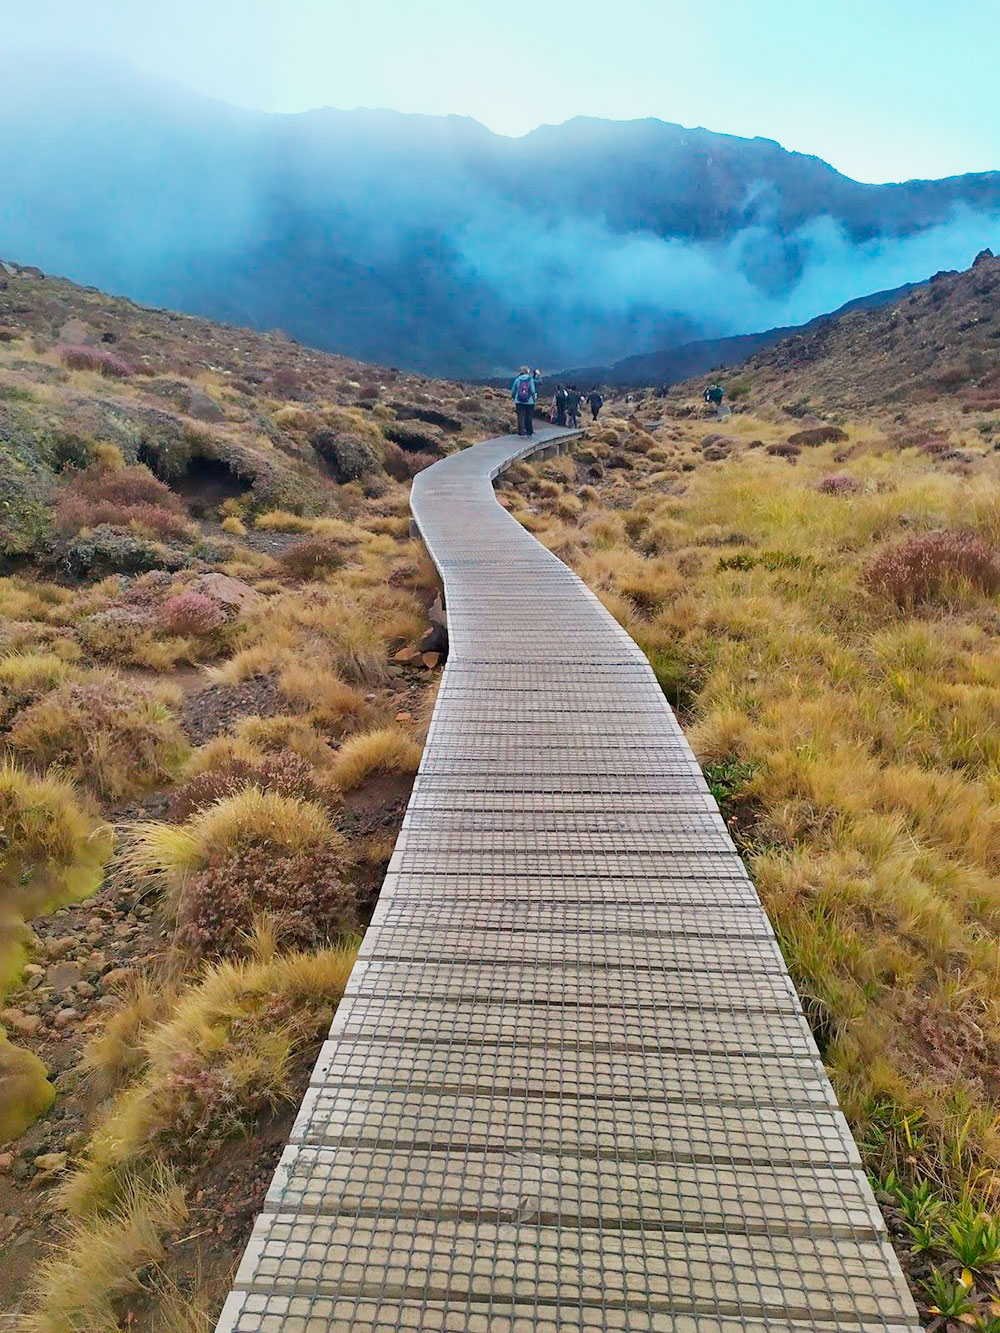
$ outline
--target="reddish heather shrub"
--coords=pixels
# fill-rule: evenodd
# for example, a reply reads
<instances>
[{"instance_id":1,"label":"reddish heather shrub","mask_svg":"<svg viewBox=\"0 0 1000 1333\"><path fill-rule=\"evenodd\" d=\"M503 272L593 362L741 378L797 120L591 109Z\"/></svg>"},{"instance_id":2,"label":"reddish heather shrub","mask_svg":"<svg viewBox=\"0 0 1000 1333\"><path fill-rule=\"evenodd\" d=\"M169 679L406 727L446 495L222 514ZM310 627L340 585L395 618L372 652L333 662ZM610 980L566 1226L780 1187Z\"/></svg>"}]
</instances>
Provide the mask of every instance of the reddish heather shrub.
<instances>
[{"instance_id":1,"label":"reddish heather shrub","mask_svg":"<svg viewBox=\"0 0 1000 1333\"><path fill-rule=\"evenodd\" d=\"M890 430L888 434L889 444L898 449L914 448L931 456L942 454L952 448L947 434L931 428L919 425L913 426L904 424Z\"/></svg>"},{"instance_id":2,"label":"reddish heather shrub","mask_svg":"<svg viewBox=\"0 0 1000 1333\"><path fill-rule=\"evenodd\" d=\"M280 367L272 373L269 386L276 395L293 398L298 398L304 384L302 375L291 367Z\"/></svg>"},{"instance_id":3,"label":"reddish heather shrub","mask_svg":"<svg viewBox=\"0 0 1000 1333\"><path fill-rule=\"evenodd\" d=\"M291 546L279 557L279 563L286 574L293 578L307 579L321 577L326 573L342 566L345 560L343 546L338 539L326 536L311 536Z\"/></svg>"},{"instance_id":4,"label":"reddish heather shrub","mask_svg":"<svg viewBox=\"0 0 1000 1333\"><path fill-rule=\"evenodd\" d=\"M437 460L436 456L426 452L409 452L389 440L383 447L383 464L386 471L397 480L406 481Z\"/></svg>"},{"instance_id":5,"label":"reddish heather shrub","mask_svg":"<svg viewBox=\"0 0 1000 1333\"><path fill-rule=\"evenodd\" d=\"M818 490L822 493L832 495L846 495L858 493L862 490L861 483L852 476L845 474L832 474L822 479L818 485Z\"/></svg>"},{"instance_id":6,"label":"reddish heather shrub","mask_svg":"<svg viewBox=\"0 0 1000 1333\"><path fill-rule=\"evenodd\" d=\"M844 442L849 438L846 432L836 426L824 425L803 430L791 435L788 440L789 444L811 447L815 447L828 442Z\"/></svg>"},{"instance_id":7,"label":"reddish heather shrub","mask_svg":"<svg viewBox=\"0 0 1000 1333\"><path fill-rule=\"evenodd\" d=\"M984 593L994 594L1000 590L1000 557L995 549L974 533L938 531L912 537L900 543L885 547L872 558L862 575L862 582L870 591L888 598L902 607L945 598L964 582Z\"/></svg>"},{"instance_id":8,"label":"reddish heather shrub","mask_svg":"<svg viewBox=\"0 0 1000 1333\"><path fill-rule=\"evenodd\" d=\"M181 499L143 465L115 469L93 467L73 476L61 492L56 503L55 520L57 529L65 535L73 535L82 529L106 525L110 527L125 527L132 525L153 536L165 539L181 537L187 533L187 524Z\"/></svg>"},{"instance_id":9,"label":"reddish heather shrub","mask_svg":"<svg viewBox=\"0 0 1000 1333\"><path fill-rule=\"evenodd\" d=\"M56 522L58 530L68 536L86 527L95 527L103 524L112 527L133 526L148 535L164 540L176 539L185 536L189 530L187 520L178 514L150 503L144 503L122 506L110 501L91 501L71 493L60 496L56 508Z\"/></svg>"},{"instance_id":10,"label":"reddish heather shrub","mask_svg":"<svg viewBox=\"0 0 1000 1333\"><path fill-rule=\"evenodd\" d=\"M281 749L254 760L233 759L196 775L183 784L170 798L169 810L172 820L183 821L197 811L249 786L284 796L292 796L329 805L339 799L336 791L324 791L316 783L312 766L301 756L292 750Z\"/></svg>"},{"instance_id":11,"label":"reddish heather shrub","mask_svg":"<svg viewBox=\"0 0 1000 1333\"><path fill-rule=\"evenodd\" d=\"M777 443L771 444L766 447L766 451L768 455L790 459L797 457L801 452L801 446L790 442L785 443Z\"/></svg>"},{"instance_id":12,"label":"reddish heather shrub","mask_svg":"<svg viewBox=\"0 0 1000 1333\"><path fill-rule=\"evenodd\" d=\"M184 513L184 506L179 496L142 464L116 468L91 467L74 478L67 489L94 502L106 501L120 505L150 504L179 513Z\"/></svg>"},{"instance_id":13,"label":"reddish heather shrub","mask_svg":"<svg viewBox=\"0 0 1000 1333\"><path fill-rule=\"evenodd\" d=\"M257 846L248 849L215 866L193 875L186 883L178 911L178 943L201 957L246 953L246 935L252 928L254 916L265 912L272 918L282 948L313 949L338 936L357 932L359 924L356 890L344 880L345 865L340 854L326 846L295 852L278 852L272 847Z\"/></svg>"},{"instance_id":14,"label":"reddish heather shrub","mask_svg":"<svg viewBox=\"0 0 1000 1333\"><path fill-rule=\"evenodd\" d=\"M219 628L226 618L223 609L210 596L194 591L186 591L166 599L161 607L165 625L170 633L181 635L207 635Z\"/></svg>"},{"instance_id":15,"label":"reddish heather shrub","mask_svg":"<svg viewBox=\"0 0 1000 1333\"><path fill-rule=\"evenodd\" d=\"M60 358L69 369L94 371L108 378L126 378L131 376L133 372L131 367L119 357L103 348L71 345L59 348Z\"/></svg>"}]
</instances>

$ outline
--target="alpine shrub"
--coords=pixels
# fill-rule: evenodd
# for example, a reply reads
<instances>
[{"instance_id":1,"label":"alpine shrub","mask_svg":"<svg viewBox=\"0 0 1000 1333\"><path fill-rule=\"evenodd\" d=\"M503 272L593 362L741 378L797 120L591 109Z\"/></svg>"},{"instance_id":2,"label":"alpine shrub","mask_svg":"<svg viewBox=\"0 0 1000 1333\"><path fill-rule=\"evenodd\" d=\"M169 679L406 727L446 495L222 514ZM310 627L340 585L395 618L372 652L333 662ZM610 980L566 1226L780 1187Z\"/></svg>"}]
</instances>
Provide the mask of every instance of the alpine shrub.
<instances>
[{"instance_id":1,"label":"alpine shrub","mask_svg":"<svg viewBox=\"0 0 1000 1333\"><path fill-rule=\"evenodd\" d=\"M862 574L862 582L871 591L904 606L945 598L964 583L984 593L994 594L1000 590L1000 557L995 549L974 533L937 531L915 536L897 544L885 547L873 557Z\"/></svg>"},{"instance_id":2,"label":"alpine shrub","mask_svg":"<svg viewBox=\"0 0 1000 1333\"><path fill-rule=\"evenodd\" d=\"M105 467L96 465L74 475L62 494L78 496L92 503L107 502L123 507L145 503L159 506L177 513L183 513L183 505L179 497L144 465L137 464L123 467Z\"/></svg>"},{"instance_id":3,"label":"alpine shrub","mask_svg":"<svg viewBox=\"0 0 1000 1333\"><path fill-rule=\"evenodd\" d=\"M389 475L400 481L406 481L437 460L435 455L425 452L408 452L395 443L389 441L384 447L384 466Z\"/></svg>"},{"instance_id":4,"label":"alpine shrub","mask_svg":"<svg viewBox=\"0 0 1000 1333\"><path fill-rule=\"evenodd\" d=\"M283 948L315 948L330 939L357 931L359 923L355 889L344 880L344 859L337 848L320 845L282 853L272 846L252 846L217 865L190 876L183 889L178 908L178 944L203 957L246 953L255 916L266 913Z\"/></svg>"},{"instance_id":5,"label":"alpine shrub","mask_svg":"<svg viewBox=\"0 0 1000 1333\"><path fill-rule=\"evenodd\" d=\"M293 578L307 579L320 577L344 564L345 558L342 544L338 539L327 536L313 536L291 545L279 558L279 563L286 574Z\"/></svg>"},{"instance_id":6,"label":"alpine shrub","mask_svg":"<svg viewBox=\"0 0 1000 1333\"><path fill-rule=\"evenodd\" d=\"M858 493L862 490L861 483L855 478L846 474L834 474L823 478L819 483L817 488L822 494L837 495L846 495Z\"/></svg>"},{"instance_id":7,"label":"alpine shrub","mask_svg":"<svg viewBox=\"0 0 1000 1333\"><path fill-rule=\"evenodd\" d=\"M186 563L183 555L176 551L172 551L136 534L102 524L87 532L76 536L67 543L62 554L64 568L70 575L99 577L117 573L133 574L156 569L180 569Z\"/></svg>"},{"instance_id":8,"label":"alpine shrub","mask_svg":"<svg viewBox=\"0 0 1000 1333\"><path fill-rule=\"evenodd\" d=\"M147 502L122 507L111 501L89 501L79 496L69 494L61 496L56 507L57 527L65 534L77 534L83 529L102 525L110 527L132 527L147 535L162 539L183 538L188 532L188 523L181 515Z\"/></svg>"},{"instance_id":9,"label":"alpine shrub","mask_svg":"<svg viewBox=\"0 0 1000 1333\"><path fill-rule=\"evenodd\" d=\"M802 446L815 447L828 442L846 442L849 438L848 434L838 427L825 425L800 431L788 437L788 443Z\"/></svg>"},{"instance_id":10,"label":"alpine shrub","mask_svg":"<svg viewBox=\"0 0 1000 1333\"><path fill-rule=\"evenodd\" d=\"M283 749L254 759L230 758L223 763L195 775L182 785L171 797L169 808L171 818L178 821L186 820L194 813L246 787L254 786L264 791L325 803L328 794L322 791L315 780L313 766L302 756L290 749Z\"/></svg>"},{"instance_id":11,"label":"alpine shrub","mask_svg":"<svg viewBox=\"0 0 1000 1333\"><path fill-rule=\"evenodd\" d=\"M64 364L70 369L92 371L98 373L107 378L127 378L133 374L133 370L125 361L103 348L71 345L59 348L59 355Z\"/></svg>"},{"instance_id":12,"label":"alpine shrub","mask_svg":"<svg viewBox=\"0 0 1000 1333\"><path fill-rule=\"evenodd\" d=\"M310 439L315 452L330 465L338 481L347 482L358 480L379 468L379 459L373 447L359 435L321 428Z\"/></svg>"},{"instance_id":13,"label":"alpine shrub","mask_svg":"<svg viewBox=\"0 0 1000 1333\"><path fill-rule=\"evenodd\" d=\"M209 635L225 621L225 613L218 603L205 594L194 591L186 591L165 600L162 606L163 621L170 633L180 635Z\"/></svg>"}]
</instances>

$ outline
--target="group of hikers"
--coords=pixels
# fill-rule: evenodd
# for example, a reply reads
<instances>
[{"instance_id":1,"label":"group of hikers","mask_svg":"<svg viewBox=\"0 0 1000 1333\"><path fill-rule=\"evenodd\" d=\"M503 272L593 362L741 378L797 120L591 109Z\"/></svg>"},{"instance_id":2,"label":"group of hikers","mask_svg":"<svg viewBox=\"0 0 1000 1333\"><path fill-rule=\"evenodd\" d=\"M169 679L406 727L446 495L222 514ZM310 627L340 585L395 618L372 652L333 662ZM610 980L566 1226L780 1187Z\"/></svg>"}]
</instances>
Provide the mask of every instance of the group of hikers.
<instances>
[{"instance_id":1,"label":"group of hikers","mask_svg":"<svg viewBox=\"0 0 1000 1333\"><path fill-rule=\"evenodd\" d=\"M574 385L560 384L555 388L552 419L556 425L574 427L578 426L581 404L586 401L592 412L592 419L596 421L605 400L597 387L585 395ZM540 372L523 365L512 383L510 391L517 413L517 434L522 437L534 435L534 412L538 403ZM715 411L717 417L729 414L729 409L723 406L724 392L722 385L715 381L703 393L703 401ZM628 394L625 401L631 404L634 395Z\"/></svg>"},{"instance_id":2,"label":"group of hikers","mask_svg":"<svg viewBox=\"0 0 1000 1333\"><path fill-rule=\"evenodd\" d=\"M538 403L540 372L523 365L512 383L510 392L517 413L517 434L522 437L534 435L534 412ZM553 404L553 419L555 425L574 427L578 425L581 405L585 400L592 411L592 419L596 421L605 399L596 387L585 395L574 385L558 384L555 390Z\"/></svg>"}]
</instances>

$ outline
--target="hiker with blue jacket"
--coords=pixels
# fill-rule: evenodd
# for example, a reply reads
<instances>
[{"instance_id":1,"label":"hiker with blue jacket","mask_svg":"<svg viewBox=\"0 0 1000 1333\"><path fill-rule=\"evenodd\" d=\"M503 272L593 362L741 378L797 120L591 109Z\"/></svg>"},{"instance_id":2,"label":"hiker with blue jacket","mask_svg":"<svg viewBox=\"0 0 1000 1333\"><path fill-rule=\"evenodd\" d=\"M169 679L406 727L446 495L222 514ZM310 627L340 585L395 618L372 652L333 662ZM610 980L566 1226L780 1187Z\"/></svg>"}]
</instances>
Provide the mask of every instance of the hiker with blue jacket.
<instances>
[{"instance_id":1,"label":"hiker with blue jacket","mask_svg":"<svg viewBox=\"0 0 1000 1333\"><path fill-rule=\"evenodd\" d=\"M522 366L520 371L513 381L511 387L511 398L515 405L517 417L517 435L523 437L533 436L533 424L534 410L537 400L537 386L535 376L527 366Z\"/></svg>"}]
</instances>

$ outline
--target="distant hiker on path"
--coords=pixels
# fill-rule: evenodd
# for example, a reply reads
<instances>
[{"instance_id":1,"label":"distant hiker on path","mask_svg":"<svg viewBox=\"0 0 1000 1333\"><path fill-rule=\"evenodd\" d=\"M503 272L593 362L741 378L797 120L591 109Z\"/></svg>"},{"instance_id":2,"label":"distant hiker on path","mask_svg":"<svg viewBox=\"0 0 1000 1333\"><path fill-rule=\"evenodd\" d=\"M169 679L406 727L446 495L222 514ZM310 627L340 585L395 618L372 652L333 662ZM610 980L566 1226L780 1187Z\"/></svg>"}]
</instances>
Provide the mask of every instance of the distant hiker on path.
<instances>
[{"instance_id":1,"label":"distant hiker on path","mask_svg":"<svg viewBox=\"0 0 1000 1333\"><path fill-rule=\"evenodd\" d=\"M578 390L574 384L567 392L566 401L566 409L567 425L575 428L578 424L578 416L582 399L582 395Z\"/></svg>"},{"instance_id":2,"label":"distant hiker on path","mask_svg":"<svg viewBox=\"0 0 1000 1333\"><path fill-rule=\"evenodd\" d=\"M603 397L597 388L593 388L587 396L587 401L592 412L592 419L596 421L604 401Z\"/></svg>"},{"instance_id":3,"label":"distant hiker on path","mask_svg":"<svg viewBox=\"0 0 1000 1333\"><path fill-rule=\"evenodd\" d=\"M565 386L561 384L556 387L554 400L555 404L555 424L559 426L565 426L566 422L566 407L567 391Z\"/></svg>"},{"instance_id":4,"label":"distant hiker on path","mask_svg":"<svg viewBox=\"0 0 1000 1333\"><path fill-rule=\"evenodd\" d=\"M515 405L517 418L517 434L522 437L534 435L533 424L534 410L537 400L537 386L535 377L528 366L523 366L513 381L511 387L511 398Z\"/></svg>"},{"instance_id":5,"label":"distant hiker on path","mask_svg":"<svg viewBox=\"0 0 1000 1333\"><path fill-rule=\"evenodd\" d=\"M715 407L716 418L719 418L726 414L723 409L724 388L718 382L714 382L710 387L706 389L703 395L704 402Z\"/></svg>"}]
</instances>

